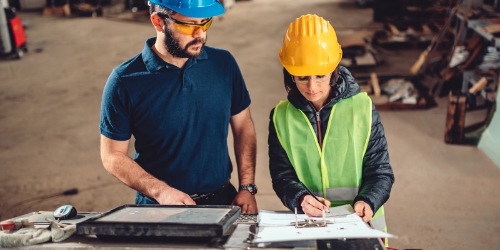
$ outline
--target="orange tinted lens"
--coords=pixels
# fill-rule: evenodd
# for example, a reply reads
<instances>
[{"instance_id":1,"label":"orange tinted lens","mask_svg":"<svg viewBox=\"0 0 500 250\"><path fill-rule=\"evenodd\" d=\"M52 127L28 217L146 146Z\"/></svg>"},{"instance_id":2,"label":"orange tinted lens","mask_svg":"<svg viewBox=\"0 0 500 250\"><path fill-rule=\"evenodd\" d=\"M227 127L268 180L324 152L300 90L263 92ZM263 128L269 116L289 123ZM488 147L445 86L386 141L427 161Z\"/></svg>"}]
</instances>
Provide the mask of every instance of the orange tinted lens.
<instances>
[{"instance_id":1,"label":"orange tinted lens","mask_svg":"<svg viewBox=\"0 0 500 250\"><path fill-rule=\"evenodd\" d=\"M197 27L183 24L179 24L175 23L176 28L182 33L186 35L192 35Z\"/></svg>"},{"instance_id":2,"label":"orange tinted lens","mask_svg":"<svg viewBox=\"0 0 500 250\"><path fill-rule=\"evenodd\" d=\"M192 35L196 30L200 28L204 31L208 30L210 27L212 23L213 19L211 19L205 23L201 25L196 25L184 24L174 23L177 29L182 33L188 35Z\"/></svg>"}]
</instances>

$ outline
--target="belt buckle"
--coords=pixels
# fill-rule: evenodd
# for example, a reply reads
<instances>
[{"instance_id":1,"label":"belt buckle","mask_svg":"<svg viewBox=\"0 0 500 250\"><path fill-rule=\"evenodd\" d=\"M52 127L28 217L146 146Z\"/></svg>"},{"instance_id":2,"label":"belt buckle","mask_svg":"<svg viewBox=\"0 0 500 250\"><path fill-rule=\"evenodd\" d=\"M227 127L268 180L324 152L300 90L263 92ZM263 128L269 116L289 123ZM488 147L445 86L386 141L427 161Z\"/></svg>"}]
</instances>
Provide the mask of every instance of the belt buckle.
<instances>
[{"instance_id":1,"label":"belt buckle","mask_svg":"<svg viewBox=\"0 0 500 250\"><path fill-rule=\"evenodd\" d=\"M218 189L213 192L209 193L199 194L193 194L189 196L194 200L199 199L207 199L213 196L221 190L225 188L226 188L227 184L228 186L229 181L228 179L219 189Z\"/></svg>"}]
</instances>

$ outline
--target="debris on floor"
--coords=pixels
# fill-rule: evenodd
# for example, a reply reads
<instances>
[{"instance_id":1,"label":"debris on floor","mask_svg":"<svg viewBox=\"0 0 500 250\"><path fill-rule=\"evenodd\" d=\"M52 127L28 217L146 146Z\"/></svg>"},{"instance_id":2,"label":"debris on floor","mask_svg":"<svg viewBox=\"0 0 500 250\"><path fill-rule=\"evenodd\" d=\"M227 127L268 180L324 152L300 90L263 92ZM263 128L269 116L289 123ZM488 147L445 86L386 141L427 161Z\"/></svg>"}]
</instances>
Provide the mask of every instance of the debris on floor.
<instances>
[{"instance_id":1,"label":"debris on floor","mask_svg":"<svg viewBox=\"0 0 500 250\"><path fill-rule=\"evenodd\" d=\"M358 83L361 87L361 91L368 93L377 109L382 110L393 110L416 109L425 109L433 107L437 105L433 98L427 95L425 89L417 84L415 82L410 76L392 75L379 75L373 71L368 78L362 76L357 78Z\"/></svg>"},{"instance_id":2,"label":"debris on floor","mask_svg":"<svg viewBox=\"0 0 500 250\"><path fill-rule=\"evenodd\" d=\"M351 31L340 33L338 33L338 40L342 47L343 52L343 56L340 64L344 66L349 68L362 67L367 67L379 65L381 61L378 57L375 49L371 45L371 37L374 32L363 30L361 31Z\"/></svg>"}]
</instances>

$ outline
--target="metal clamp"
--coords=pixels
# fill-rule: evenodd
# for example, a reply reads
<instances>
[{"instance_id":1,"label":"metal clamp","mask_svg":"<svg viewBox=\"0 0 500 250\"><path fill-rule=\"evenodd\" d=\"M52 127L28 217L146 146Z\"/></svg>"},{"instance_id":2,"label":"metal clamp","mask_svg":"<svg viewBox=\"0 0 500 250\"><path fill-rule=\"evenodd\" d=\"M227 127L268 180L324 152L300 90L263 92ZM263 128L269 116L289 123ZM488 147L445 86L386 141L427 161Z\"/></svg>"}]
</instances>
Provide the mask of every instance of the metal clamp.
<instances>
[{"instance_id":1,"label":"metal clamp","mask_svg":"<svg viewBox=\"0 0 500 250\"><path fill-rule=\"evenodd\" d=\"M297 212L297 208L295 208L295 223L292 222L291 224L296 226L294 227L298 228L317 227L326 227L328 223L329 224L333 224L333 222L329 221L326 220L326 214L324 210L322 212L322 220L316 220L309 217L303 221L299 221L298 219Z\"/></svg>"}]
</instances>

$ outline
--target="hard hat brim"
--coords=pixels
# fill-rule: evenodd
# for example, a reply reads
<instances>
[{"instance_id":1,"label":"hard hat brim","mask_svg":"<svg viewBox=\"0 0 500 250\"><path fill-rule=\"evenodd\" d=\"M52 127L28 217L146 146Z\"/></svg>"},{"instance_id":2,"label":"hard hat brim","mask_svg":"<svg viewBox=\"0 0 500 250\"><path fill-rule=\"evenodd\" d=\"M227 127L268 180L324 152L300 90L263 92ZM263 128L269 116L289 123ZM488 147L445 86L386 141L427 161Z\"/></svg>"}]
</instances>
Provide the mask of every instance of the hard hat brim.
<instances>
[{"instance_id":1,"label":"hard hat brim","mask_svg":"<svg viewBox=\"0 0 500 250\"><path fill-rule=\"evenodd\" d=\"M296 76L305 76L322 75L326 75L332 73L335 69L337 67L332 67L331 65L325 66L314 66L313 70L312 67L294 66L290 65L283 65L285 68L291 75Z\"/></svg>"},{"instance_id":2,"label":"hard hat brim","mask_svg":"<svg viewBox=\"0 0 500 250\"><path fill-rule=\"evenodd\" d=\"M195 18L206 18L218 16L224 14L225 10L225 8L217 1L216 0L215 4L208 6L204 7L192 8L180 8L169 6L168 8L185 16Z\"/></svg>"}]
</instances>

